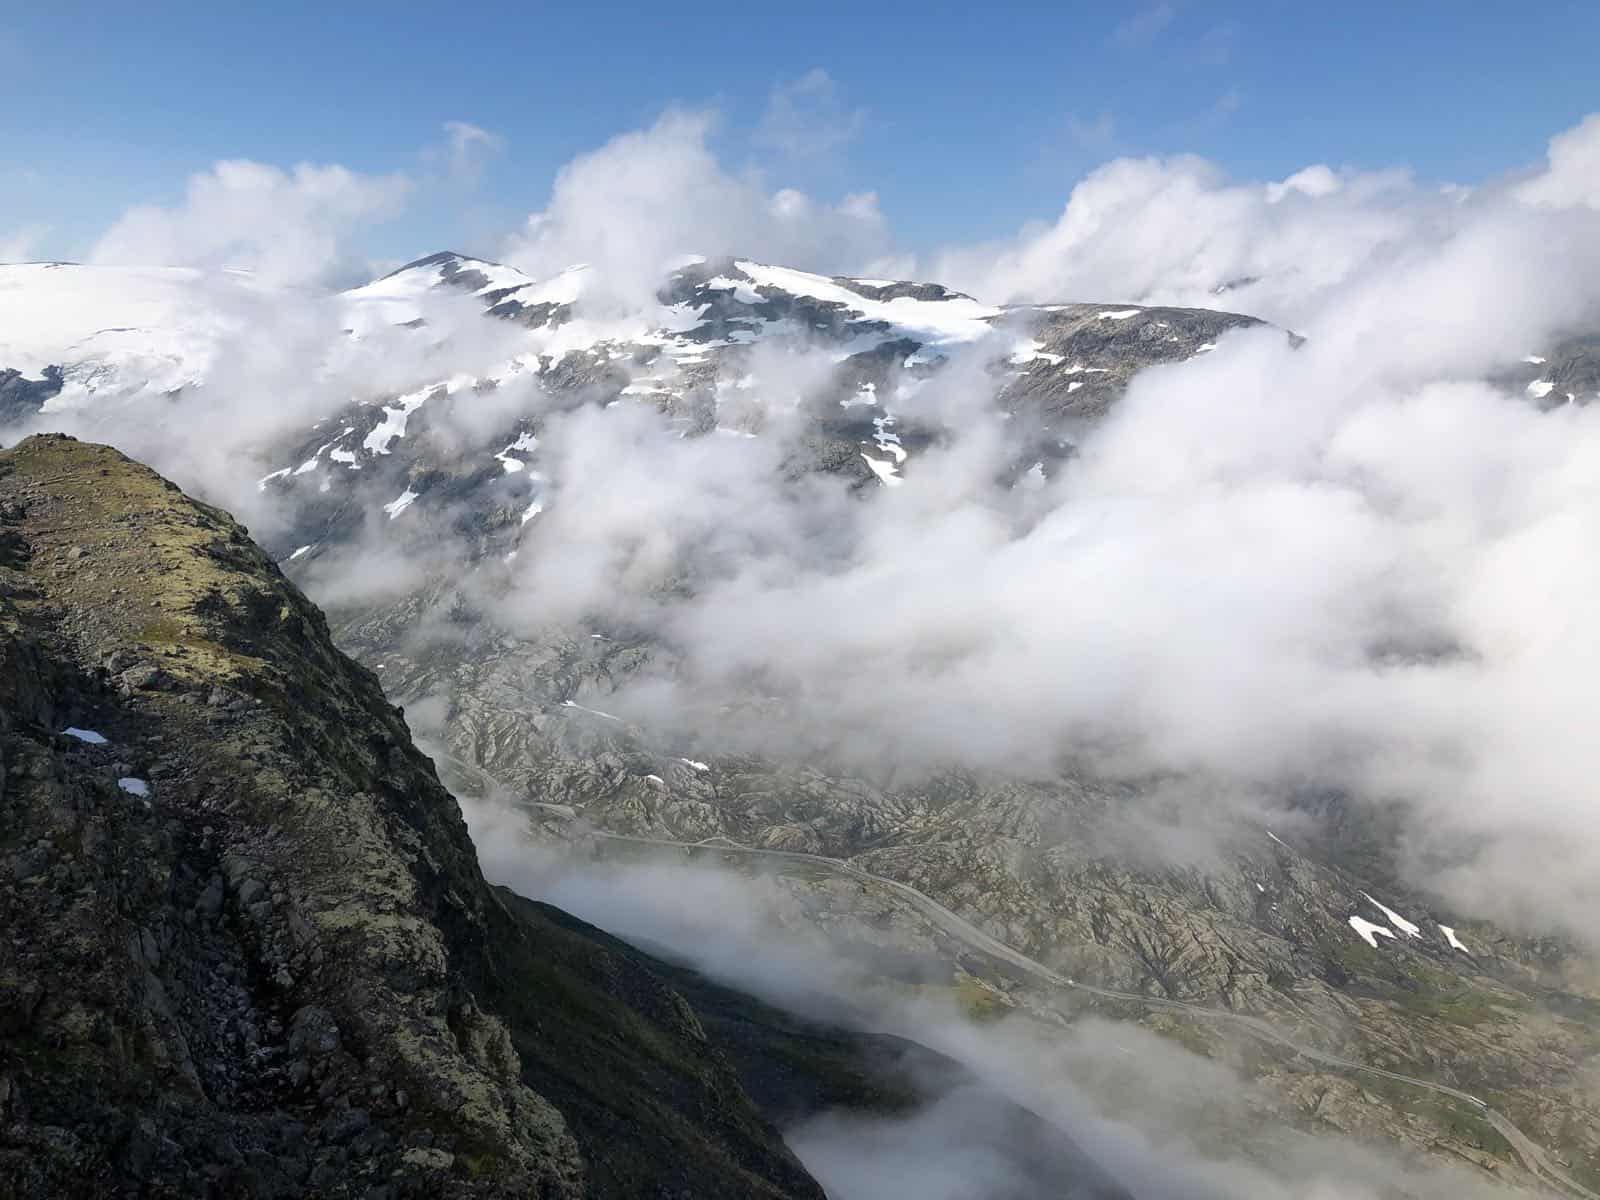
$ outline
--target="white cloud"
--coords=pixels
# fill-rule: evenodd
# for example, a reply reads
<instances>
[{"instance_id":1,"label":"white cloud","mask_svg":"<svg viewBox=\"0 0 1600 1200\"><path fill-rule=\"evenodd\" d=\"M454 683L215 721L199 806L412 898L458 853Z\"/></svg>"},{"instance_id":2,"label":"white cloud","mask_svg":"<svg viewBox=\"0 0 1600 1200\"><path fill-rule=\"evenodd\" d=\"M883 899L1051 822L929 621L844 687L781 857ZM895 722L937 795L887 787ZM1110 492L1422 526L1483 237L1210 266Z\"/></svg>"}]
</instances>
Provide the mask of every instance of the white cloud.
<instances>
[{"instance_id":1,"label":"white cloud","mask_svg":"<svg viewBox=\"0 0 1600 1200\"><path fill-rule=\"evenodd\" d=\"M1224 305L1299 328L1311 326L1334 288L1389 269L1396 255L1427 251L1471 229L1486 238L1516 238L1533 225L1528 208L1551 210L1551 229L1560 228L1558 213L1600 208L1600 114L1551 139L1546 164L1511 186L1422 188L1402 169L1343 173L1319 163L1267 184L1230 180L1218 166L1193 156L1116 159L1091 172L1074 188L1059 218L1048 226L1027 228L1007 242L951 249L922 265L923 273L993 301L1099 299L1216 307L1216 288L1230 285ZM1555 270L1555 285L1568 289L1572 272Z\"/></svg>"},{"instance_id":2,"label":"white cloud","mask_svg":"<svg viewBox=\"0 0 1600 1200\"><path fill-rule=\"evenodd\" d=\"M183 202L173 207L138 206L125 213L91 250L94 263L121 265L169 265L243 269L257 273L264 281L285 284L320 283L350 270L350 237L367 225L399 211L412 184L404 175L366 176L337 165L300 164L287 171L275 166L240 159L219 161L211 170L190 176Z\"/></svg>"},{"instance_id":3,"label":"white cloud","mask_svg":"<svg viewBox=\"0 0 1600 1200\"><path fill-rule=\"evenodd\" d=\"M885 253L889 235L872 196L847 197L839 204L822 203L792 189L769 191L755 173L735 174L722 167L706 143L714 121L709 113L673 110L649 128L620 136L566 165L558 175L547 208L529 217L525 230L508 243L505 260L536 276L549 276L577 262L590 263L611 301L633 307L647 304L669 263L685 254L719 255L740 254L812 269L842 271Z\"/></svg>"},{"instance_id":4,"label":"white cloud","mask_svg":"<svg viewBox=\"0 0 1600 1200\"><path fill-rule=\"evenodd\" d=\"M1600 114L1592 114L1577 126L1552 138L1549 144L1546 170L1522 184L1518 191L1519 197L1526 203L1552 208L1585 207L1600 208Z\"/></svg>"},{"instance_id":5,"label":"white cloud","mask_svg":"<svg viewBox=\"0 0 1600 1200\"><path fill-rule=\"evenodd\" d=\"M1215 165L1190 155L1171 158L1118 159L1095 170L1076 186L1056 223L1001 244L953 250L935 258L929 270L943 281L992 300L1110 300L1211 306L1217 286L1248 278L1261 281L1251 291L1226 303L1293 325L1302 323L1326 289L1431 222L1431 208L1445 208L1443 198L1420 196L1404 174L1378 173L1355 177L1328 191L1326 168L1313 168L1282 182L1263 185L1231 182Z\"/></svg>"},{"instance_id":6,"label":"white cloud","mask_svg":"<svg viewBox=\"0 0 1600 1200\"><path fill-rule=\"evenodd\" d=\"M781 83L774 88L766 111L755 133L756 143L797 159L822 157L843 148L858 136L865 122L865 110L846 107L839 87L825 69L812 69L795 79Z\"/></svg>"},{"instance_id":7,"label":"white cloud","mask_svg":"<svg viewBox=\"0 0 1600 1200\"><path fill-rule=\"evenodd\" d=\"M505 139L501 136L471 123L453 120L443 123L447 141L444 157L449 179L458 183L472 185L478 182L489 160L501 153L505 146Z\"/></svg>"},{"instance_id":8,"label":"white cloud","mask_svg":"<svg viewBox=\"0 0 1600 1200\"><path fill-rule=\"evenodd\" d=\"M861 505L773 480L763 454L735 440L674 441L649 413L604 413L563 426L555 475L577 481L567 517L558 498L523 569L538 622L565 586L573 611L599 608L662 631L683 657L682 675L605 707L738 737L717 706L745 680L758 679L789 704L771 737L881 763L887 746L908 763L956 760L1000 770L1048 771L1063 747L1113 745L1126 767L1232 780L1220 795L1271 794L1288 780L1313 778L1398 807L1418 884L1444 892L1467 912L1578 930L1600 896L1589 785L1600 764L1583 724L1596 653L1583 614L1600 601L1600 579L1583 544L1595 512L1600 406L1543 413L1480 379L1600 313L1600 214L1526 204L1517 184L1453 199L1397 173L1340 174L1314 167L1276 183L1235 182L1198 158L1112 162L1079 185L1057 225L1005 247L950 256L976 295L1214 304L1216 284L1238 280L1227 301L1306 328L1311 340L1297 350L1275 329L1241 333L1192 362L1144 371L1059 482L1029 500L994 485L1009 449L978 362L954 369L902 410L945 424L950 438L915 454L900 487ZM777 393L791 369L776 362L754 368L752 394ZM696 563L696 595L659 586ZM1556 153L1543 179L1571 168Z\"/></svg>"},{"instance_id":9,"label":"white cloud","mask_svg":"<svg viewBox=\"0 0 1600 1200\"><path fill-rule=\"evenodd\" d=\"M1296 193L1315 198L1330 195L1340 189L1341 182L1336 173L1325 164L1316 164L1297 171L1280 182L1270 183L1266 186L1265 196L1269 203L1277 203L1290 194Z\"/></svg>"}]
</instances>

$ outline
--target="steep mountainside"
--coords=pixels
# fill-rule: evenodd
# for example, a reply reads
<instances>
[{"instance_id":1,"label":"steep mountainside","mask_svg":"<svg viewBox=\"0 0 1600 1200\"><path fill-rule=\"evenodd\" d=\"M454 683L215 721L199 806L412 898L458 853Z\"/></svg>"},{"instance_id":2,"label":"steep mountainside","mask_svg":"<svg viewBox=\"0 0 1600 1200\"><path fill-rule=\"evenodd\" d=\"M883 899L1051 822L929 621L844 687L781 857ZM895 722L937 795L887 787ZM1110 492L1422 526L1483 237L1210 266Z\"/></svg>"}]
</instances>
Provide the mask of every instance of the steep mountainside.
<instances>
[{"instance_id":1,"label":"steep mountainside","mask_svg":"<svg viewBox=\"0 0 1600 1200\"><path fill-rule=\"evenodd\" d=\"M108 449L41 437L0 455L0 512L4 517L4 849L0 1143L6 1192L21 1195L89 1194L136 1184L164 1193L361 1194L380 1184L399 1194L636 1195L647 1180L669 1195L821 1195L750 1103L682 1000L643 970L496 896L484 883L459 813L372 676L333 649L320 615L223 512L189 501L159 477Z\"/></svg>"},{"instance_id":2,"label":"steep mountainside","mask_svg":"<svg viewBox=\"0 0 1600 1200\"><path fill-rule=\"evenodd\" d=\"M767 1097L767 1109L785 1121L836 1106L895 1112L932 1094L872 1038L801 1025L685 974L719 1009L711 1033L643 956L556 911L486 885L458 809L371 674L334 650L323 618L231 519L108 448L38 436L0 454L0 1138L0 1195L720 1196L818 1197L822 1194L742 1088L739 1073L759 1084L780 1063L789 1083ZM1048 1185L1086 1196L1119 1194L1055 1131ZM733 1015L748 1029L728 1059L716 1030ZM947 1075L960 1069L921 1053Z\"/></svg>"}]
</instances>

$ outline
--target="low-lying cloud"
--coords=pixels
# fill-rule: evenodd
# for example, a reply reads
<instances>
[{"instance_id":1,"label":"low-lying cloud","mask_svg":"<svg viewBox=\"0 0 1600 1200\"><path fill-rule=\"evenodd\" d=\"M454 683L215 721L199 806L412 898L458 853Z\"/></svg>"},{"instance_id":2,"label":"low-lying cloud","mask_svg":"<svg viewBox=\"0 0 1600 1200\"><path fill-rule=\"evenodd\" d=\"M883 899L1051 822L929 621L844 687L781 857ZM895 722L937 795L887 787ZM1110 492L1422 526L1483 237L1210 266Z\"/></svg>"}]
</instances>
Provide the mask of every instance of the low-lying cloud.
<instances>
[{"instance_id":1,"label":"low-lying cloud","mask_svg":"<svg viewBox=\"0 0 1600 1200\"><path fill-rule=\"evenodd\" d=\"M948 1197L964 1200L1018 1200L1039 1195L1085 1195L1086 1170L1061 1175L1060 1137L1069 1136L1100 1170L1142 1200L1363 1200L1399 1194L1430 1200L1503 1195L1495 1186L1457 1170L1432 1166L1326 1135L1312 1135L1265 1118L1265 1097L1234 1071L1140 1028L1081 1015L1061 1025L1022 1015L980 1025L963 1016L952 1001L896 986L836 950L812 924L796 917L796 900L781 879L700 866L594 861L526 841L524 817L492 798L462 804L487 876L524 894L545 900L626 939L781 1007L846 1027L908 1038L955 1060L971 1072L968 1081L946 1086L926 1106L898 1118L827 1112L784 1131L791 1147L836 1200ZM996 1105L996 1095L1043 1120L1037 1128L1014 1108Z\"/></svg>"},{"instance_id":2,"label":"low-lying cloud","mask_svg":"<svg viewBox=\"0 0 1600 1200\"><path fill-rule=\"evenodd\" d=\"M1583 616L1600 593L1589 545L1600 505L1600 406L1578 402L1544 412L1493 380L1496 371L1600 321L1600 210L1592 182L1600 118L1556 136L1543 166L1468 190L1424 187L1404 172L1356 173L1316 165L1274 182L1236 182L1200 159L1116 160L1082 181L1056 224L999 246L949 250L931 270L985 297L1205 304L1246 308L1308 335L1298 347L1270 327L1236 332L1193 361L1146 370L1055 479L999 485L1018 446L996 408L983 345L892 407L943 431L904 465L902 486L863 497L783 469L807 428L794 407L832 363L801 348L755 354L741 401L762 411L762 437L692 436L645 404L551 410L532 392L550 501L480 604L511 631L607 620L657 637L672 668L634 679L607 710L774 752L1047 775L1067 756L1094 753L1102 770L1204 779L1196 796L1268 795L1314 780L1398 812L1412 880L1469 913L1589 935L1600 870L1590 789L1600 758L1584 722L1599 644ZM864 272L895 245L869 198L824 204L726 168L710 149L708 116L676 111L571 163L511 248L535 275L590 261L599 309L649 308L664 264L689 250ZM284 520L243 469L256 445L341 407L504 361L520 333L458 297L430 297L426 328L346 335L344 310L284 291L274 313L217 347L206 386L171 400L155 425L147 409L53 417L144 456L269 529ZM339 258L340 230L387 210L396 187L337 169L224 164L196 181L183 207L131 212L103 241L99 257L220 263L242 253L271 279L313 280ZM361 561L391 589L410 578L389 522L375 518ZM479 425L463 399L453 436L470 439L514 412L503 392ZM729 696L776 698L779 721L728 713ZM453 544L423 569L457 571ZM359 577L317 584L346 598Z\"/></svg>"},{"instance_id":3,"label":"low-lying cloud","mask_svg":"<svg viewBox=\"0 0 1600 1200\"><path fill-rule=\"evenodd\" d=\"M544 620L559 579L580 581L587 611L662 631L682 668L616 699L624 713L738 735L719 705L742 688L783 698L781 725L761 733L849 757L1048 773L1065 753L1094 746L1114 769L1230 778L1249 796L1315 779L1400 811L1414 880L1472 914L1583 932L1600 897L1591 780L1600 767L1583 715L1599 644L1582 616L1600 595L1587 544L1600 506L1600 406L1573 403L1547 413L1485 378L1600 316L1600 218L1572 184L1600 127L1592 121L1554 141L1547 169L1464 198L1421 191L1401 176L1342 179L1315 169L1276 187L1230 184L1198 162L1112 164L1080 187L1060 228L1018 254L1036 294L1098 278L1090 295L1198 301L1236 272L1311 335L1298 348L1271 329L1238 332L1192 362L1146 370L1056 481L1027 494L993 485L1010 446L982 388L968 393L964 424L907 465L903 487L832 509L768 471L767 450L714 440L674 444L646 413L602 412L562 430L560 456L578 476L571 512L542 527L502 618ZM650 475L607 503L605 463L633 463ZM696 564L692 591L664 586L688 559Z\"/></svg>"}]
</instances>

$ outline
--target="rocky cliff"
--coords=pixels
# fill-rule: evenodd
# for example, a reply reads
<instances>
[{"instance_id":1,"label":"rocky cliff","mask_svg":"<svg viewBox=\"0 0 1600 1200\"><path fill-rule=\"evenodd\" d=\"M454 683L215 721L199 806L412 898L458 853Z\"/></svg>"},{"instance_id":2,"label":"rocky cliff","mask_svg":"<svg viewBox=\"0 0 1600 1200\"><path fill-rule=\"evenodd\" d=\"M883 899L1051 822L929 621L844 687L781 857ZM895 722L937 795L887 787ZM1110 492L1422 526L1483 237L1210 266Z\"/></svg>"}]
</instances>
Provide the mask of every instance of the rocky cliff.
<instances>
[{"instance_id":1,"label":"rocky cliff","mask_svg":"<svg viewBox=\"0 0 1600 1200\"><path fill-rule=\"evenodd\" d=\"M635 960L494 891L484 881L458 808L371 673L334 650L323 618L233 520L110 449L46 435L0 456L0 1195L728 1196L819 1197L822 1193L755 1107L685 1001Z\"/></svg>"}]
</instances>

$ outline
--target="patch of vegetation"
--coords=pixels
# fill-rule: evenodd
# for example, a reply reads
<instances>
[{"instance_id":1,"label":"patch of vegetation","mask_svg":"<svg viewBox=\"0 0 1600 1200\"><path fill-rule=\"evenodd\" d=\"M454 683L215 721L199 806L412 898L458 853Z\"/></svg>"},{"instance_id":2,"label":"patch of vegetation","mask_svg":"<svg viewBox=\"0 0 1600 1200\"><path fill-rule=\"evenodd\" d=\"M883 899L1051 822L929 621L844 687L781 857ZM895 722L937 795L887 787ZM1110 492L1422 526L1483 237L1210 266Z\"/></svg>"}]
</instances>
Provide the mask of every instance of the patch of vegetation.
<instances>
[{"instance_id":1,"label":"patch of vegetation","mask_svg":"<svg viewBox=\"0 0 1600 1200\"><path fill-rule=\"evenodd\" d=\"M1424 1118L1457 1139L1501 1158L1514 1161L1515 1150L1475 1106L1432 1091L1381 1076L1361 1072L1351 1075L1364 1090L1380 1097L1388 1107ZM1504 1098L1485 1096L1486 1101L1501 1111L1507 1111Z\"/></svg>"},{"instance_id":2,"label":"patch of vegetation","mask_svg":"<svg viewBox=\"0 0 1600 1200\"><path fill-rule=\"evenodd\" d=\"M964 1013L976 1021L984 1023L1000 1019L1012 1012L1012 1006L1002 994L975 977L963 971L957 971L955 987L956 997Z\"/></svg>"},{"instance_id":3,"label":"patch of vegetation","mask_svg":"<svg viewBox=\"0 0 1600 1200\"><path fill-rule=\"evenodd\" d=\"M1213 1056L1215 1049L1215 1041L1213 1033L1192 1021L1183 1020L1166 1013L1159 1013L1150 1023L1150 1028L1162 1036L1176 1042L1194 1054L1208 1058Z\"/></svg>"},{"instance_id":4,"label":"patch of vegetation","mask_svg":"<svg viewBox=\"0 0 1600 1200\"><path fill-rule=\"evenodd\" d=\"M792 860L784 860L778 871L783 875L810 883L828 883L838 876L826 866Z\"/></svg>"},{"instance_id":5,"label":"patch of vegetation","mask_svg":"<svg viewBox=\"0 0 1600 1200\"><path fill-rule=\"evenodd\" d=\"M1490 1022L1505 1022L1513 1018L1505 1009L1510 1006L1498 997L1492 999L1483 993L1467 989L1458 989L1451 994L1439 995L1399 990L1393 996L1394 1003L1409 1012L1431 1017L1452 1024L1468 1027Z\"/></svg>"}]
</instances>

